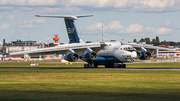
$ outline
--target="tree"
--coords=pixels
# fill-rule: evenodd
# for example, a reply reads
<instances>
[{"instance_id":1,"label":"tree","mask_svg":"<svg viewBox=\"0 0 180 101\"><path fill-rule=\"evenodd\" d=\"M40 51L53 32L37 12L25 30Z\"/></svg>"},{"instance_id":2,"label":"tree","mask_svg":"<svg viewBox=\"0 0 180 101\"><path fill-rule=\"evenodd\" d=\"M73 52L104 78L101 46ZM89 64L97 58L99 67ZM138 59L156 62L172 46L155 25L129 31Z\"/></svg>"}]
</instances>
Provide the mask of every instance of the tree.
<instances>
[{"instance_id":1,"label":"tree","mask_svg":"<svg viewBox=\"0 0 180 101\"><path fill-rule=\"evenodd\" d=\"M142 40L141 38L139 42L145 42L145 39L142 38Z\"/></svg>"},{"instance_id":2,"label":"tree","mask_svg":"<svg viewBox=\"0 0 180 101\"><path fill-rule=\"evenodd\" d=\"M145 38L145 42L148 44L150 44L151 43L150 38Z\"/></svg>"},{"instance_id":3,"label":"tree","mask_svg":"<svg viewBox=\"0 0 180 101\"><path fill-rule=\"evenodd\" d=\"M169 46L170 44L171 43L167 41L165 40L161 42L161 45Z\"/></svg>"},{"instance_id":4,"label":"tree","mask_svg":"<svg viewBox=\"0 0 180 101\"><path fill-rule=\"evenodd\" d=\"M172 41L170 42L170 46L174 46L176 43Z\"/></svg>"},{"instance_id":5,"label":"tree","mask_svg":"<svg viewBox=\"0 0 180 101\"><path fill-rule=\"evenodd\" d=\"M156 43L159 43L159 38L160 37L156 36Z\"/></svg>"},{"instance_id":6,"label":"tree","mask_svg":"<svg viewBox=\"0 0 180 101\"><path fill-rule=\"evenodd\" d=\"M137 42L137 40L135 39L133 39L133 42Z\"/></svg>"},{"instance_id":7,"label":"tree","mask_svg":"<svg viewBox=\"0 0 180 101\"><path fill-rule=\"evenodd\" d=\"M156 43L156 39L152 39L152 42L153 44Z\"/></svg>"}]
</instances>

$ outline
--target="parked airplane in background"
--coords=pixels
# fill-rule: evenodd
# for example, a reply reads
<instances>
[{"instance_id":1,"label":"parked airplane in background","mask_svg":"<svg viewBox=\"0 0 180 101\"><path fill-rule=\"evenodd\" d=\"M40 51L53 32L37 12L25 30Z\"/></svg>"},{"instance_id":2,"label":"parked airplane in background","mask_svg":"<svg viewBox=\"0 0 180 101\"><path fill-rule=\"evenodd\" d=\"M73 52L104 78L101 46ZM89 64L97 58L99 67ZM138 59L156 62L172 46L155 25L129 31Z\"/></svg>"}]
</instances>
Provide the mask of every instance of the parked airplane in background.
<instances>
[{"instance_id":1,"label":"parked airplane in background","mask_svg":"<svg viewBox=\"0 0 180 101\"><path fill-rule=\"evenodd\" d=\"M126 66L124 63L128 62L132 62L137 58L144 60L144 59L148 59L152 56L151 55L152 50L157 49L165 49L163 48L162 48L154 46L142 45L138 45L134 44L128 45L128 43L114 42L102 42L88 43L84 43L79 37L76 27L74 23L74 20L76 20L79 18L92 16L93 15L77 16L45 16L35 15L38 17L47 17L60 18L64 18L65 23L66 25L67 31L69 38L69 44L60 45L56 47L45 48L33 50L18 52L10 53L10 56L16 55L25 55L25 54L30 56L35 55L54 54L54 53L59 54L65 54L65 60L72 62L72 61L76 61L79 59L86 61L89 64L84 64L84 68L97 68L99 64L100 65L105 65L106 68L126 68ZM138 50L134 49L137 48Z\"/></svg>"}]
</instances>

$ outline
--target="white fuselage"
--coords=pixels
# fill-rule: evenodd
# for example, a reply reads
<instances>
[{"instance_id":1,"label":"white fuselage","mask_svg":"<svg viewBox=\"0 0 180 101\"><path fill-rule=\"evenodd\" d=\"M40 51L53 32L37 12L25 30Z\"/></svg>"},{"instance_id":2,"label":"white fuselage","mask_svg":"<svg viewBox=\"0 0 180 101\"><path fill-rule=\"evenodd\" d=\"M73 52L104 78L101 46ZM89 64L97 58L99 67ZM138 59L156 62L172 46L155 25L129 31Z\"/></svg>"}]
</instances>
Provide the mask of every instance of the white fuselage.
<instances>
[{"instance_id":1,"label":"white fuselage","mask_svg":"<svg viewBox=\"0 0 180 101\"><path fill-rule=\"evenodd\" d=\"M106 57L107 61L118 61L123 63L126 62L131 62L135 60L136 57L137 59L137 54L135 48L131 47L133 46L127 45L123 45L119 44L109 43L108 45L104 47L104 49L99 51L98 54L99 55L97 56Z\"/></svg>"}]
</instances>

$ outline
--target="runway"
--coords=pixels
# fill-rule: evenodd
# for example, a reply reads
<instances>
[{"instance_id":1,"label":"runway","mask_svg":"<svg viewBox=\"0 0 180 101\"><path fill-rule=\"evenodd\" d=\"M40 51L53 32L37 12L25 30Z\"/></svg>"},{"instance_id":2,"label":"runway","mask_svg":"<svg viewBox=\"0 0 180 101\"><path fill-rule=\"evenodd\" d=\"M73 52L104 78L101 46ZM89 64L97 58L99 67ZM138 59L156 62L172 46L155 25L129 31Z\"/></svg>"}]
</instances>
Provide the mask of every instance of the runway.
<instances>
[{"instance_id":1,"label":"runway","mask_svg":"<svg viewBox=\"0 0 180 101\"><path fill-rule=\"evenodd\" d=\"M76 67L0 67L0 69L13 69L11 70L16 69L23 69L27 70L30 69L28 70L37 69L51 69L54 70L52 69L63 70L174 70L172 71L176 70L174 71L180 71L180 68L90 68Z\"/></svg>"}]
</instances>

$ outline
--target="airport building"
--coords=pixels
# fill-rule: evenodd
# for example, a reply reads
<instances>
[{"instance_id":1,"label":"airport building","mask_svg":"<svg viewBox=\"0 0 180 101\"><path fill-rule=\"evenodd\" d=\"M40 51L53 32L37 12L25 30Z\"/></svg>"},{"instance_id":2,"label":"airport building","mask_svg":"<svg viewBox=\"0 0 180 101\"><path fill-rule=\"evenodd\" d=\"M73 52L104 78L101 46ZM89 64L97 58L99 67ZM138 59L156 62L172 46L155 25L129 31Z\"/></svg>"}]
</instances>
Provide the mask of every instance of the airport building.
<instances>
[{"instance_id":1,"label":"airport building","mask_svg":"<svg viewBox=\"0 0 180 101\"><path fill-rule=\"evenodd\" d=\"M5 44L3 45L4 49L3 51L6 53L16 52L23 51L32 50L40 48L44 48L44 44L38 45L40 44L36 44L36 41L11 41L11 44Z\"/></svg>"},{"instance_id":2,"label":"airport building","mask_svg":"<svg viewBox=\"0 0 180 101\"><path fill-rule=\"evenodd\" d=\"M180 55L180 48L172 46L162 46L162 48L168 48L171 50L162 50L156 49L158 50L154 51L156 57L160 58L163 57L161 58L166 57L179 57Z\"/></svg>"},{"instance_id":3,"label":"airport building","mask_svg":"<svg viewBox=\"0 0 180 101\"><path fill-rule=\"evenodd\" d=\"M5 43L5 38L2 43L1 41L0 44L0 60L8 61L11 60L19 60L17 61L22 60L28 59L31 60L55 60L53 59L61 60L61 55L57 54L59 55L54 54L44 55L35 56L31 57L27 54L23 55L25 56L17 57L13 57L9 56L9 53L14 52L26 51L31 50L43 48L45 48L45 43L43 43L37 44L36 41L11 41L11 43Z\"/></svg>"},{"instance_id":4,"label":"airport building","mask_svg":"<svg viewBox=\"0 0 180 101\"><path fill-rule=\"evenodd\" d=\"M165 50L157 49L152 52L152 57L162 58L167 57L165 58L172 57L179 57L180 55L180 46L159 46L163 48L168 48L168 50ZM137 44L146 45L153 46L153 44L146 44L146 42L140 42L138 43L130 43L133 44Z\"/></svg>"},{"instance_id":5,"label":"airport building","mask_svg":"<svg viewBox=\"0 0 180 101\"><path fill-rule=\"evenodd\" d=\"M36 44L36 41L11 41L11 43L5 43L5 38L2 43L1 41L0 44L0 57L2 61L4 57L5 58L8 57L8 53L15 52L23 51L32 50L40 48L44 48L45 44L41 43L43 44ZM20 58L19 56L18 58Z\"/></svg>"}]
</instances>

